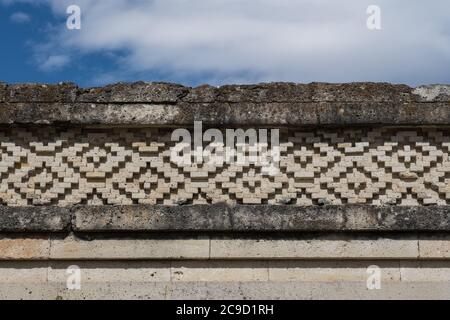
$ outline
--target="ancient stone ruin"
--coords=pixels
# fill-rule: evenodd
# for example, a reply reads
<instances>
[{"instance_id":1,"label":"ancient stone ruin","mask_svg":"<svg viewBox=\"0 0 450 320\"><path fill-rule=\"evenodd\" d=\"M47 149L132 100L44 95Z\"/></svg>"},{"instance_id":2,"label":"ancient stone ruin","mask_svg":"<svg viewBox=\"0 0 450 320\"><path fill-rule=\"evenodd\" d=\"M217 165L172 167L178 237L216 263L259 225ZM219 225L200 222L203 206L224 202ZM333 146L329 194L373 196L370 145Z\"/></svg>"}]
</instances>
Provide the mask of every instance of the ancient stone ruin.
<instances>
[{"instance_id":1,"label":"ancient stone ruin","mask_svg":"<svg viewBox=\"0 0 450 320\"><path fill-rule=\"evenodd\" d=\"M93 298L219 299L384 298L450 298L450 85L412 87L384 83L312 84L281 83L190 88L174 84L138 82L86 89L70 84L0 84L0 298L35 298L58 299ZM243 153L247 157L252 133L268 135L267 147L273 146L276 131L278 153L268 174L262 163L229 161L209 162L195 160L182 163L173 162L174 130L182 129L194 138L187 144L194 149L197 142L194 126L202 124L201 139L207 131L222 138L238 130L245 135ZM208 141L202 140L197 147L204 148Z\"/></svg>"}]
</instances>

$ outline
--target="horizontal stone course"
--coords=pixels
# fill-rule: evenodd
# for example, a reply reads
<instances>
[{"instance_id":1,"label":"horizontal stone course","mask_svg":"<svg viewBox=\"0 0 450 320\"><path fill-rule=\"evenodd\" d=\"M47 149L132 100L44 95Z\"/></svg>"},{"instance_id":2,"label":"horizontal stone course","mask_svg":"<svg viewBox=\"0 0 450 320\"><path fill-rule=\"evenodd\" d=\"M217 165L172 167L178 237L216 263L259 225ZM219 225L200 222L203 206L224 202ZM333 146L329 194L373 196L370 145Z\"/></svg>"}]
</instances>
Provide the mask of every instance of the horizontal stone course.
<instances>
[{"instance_id":1,"label":"horizontal stone course","mask_svg":"<svg viewBox=\"0 0 450 320\"><path fill-rule=\"evenodd\" d=\"M209 259L209 239L204 237L195 238L184 237L176 239L152 238L148 239L118 238L101 238L87 241L84 239L70 236L66 238L52 238L50 250L49 259L54 260L136 260L169 259Z\"/></svg>"},{"instance_id":2,"label":"horizontal stone course","mask_svg":"<svg viewBox=\"0 0 450 320\"><path fill-rule=\"evenodd\" d=\"M354 237L350 239L344 235L343 236L329 235L318 236L313 239L285 239L281 240L261 239L244 239L236 238L211 239L211 259L296 259L415 259L419 256L417 240L413 237L405 236L399 239L364 237Z\"/></svg>"},{"instance_id":3,"label":"horizontal stone course","mask_svg":"<svg viewBox=\"0 0 450 320\"><path fill-rule=\"evenodd\" d=\"M184 87L176 84L135 82L137 83L120 83L100 88L78 88L75 84L67 83L56 85L28 84L0 85L0 124L24 123L29 124L79 124L92 125L96 124L109 125L192 125L194 120L201 121L209 125L290 125L294 126L364 124L394 124L398 125L417 124L450 124L450 85L425 86L414 88L403 85L393 85L385 83L354 83L342 84L314 83L308 84L278 83L224 86L220 87L202 86L195 88Z\"/></svg>"},{"instance_id":4,"label":"horizontal stone course","mask_svg":"<svg viewBox=\"0 0 450 320\"><path fill-rule=\"evenodd\" d=\"M403 281L400 265L404 263L408 267L410 261L406 260L399 261L393 260L389 261L383 260L353 260L349 261L341 260L333 260L329 261L319 260L271 260L269 263L269 281L278 282L296 281L309 282L353 282L357 285L363 284L367 281L368 273L367 271L369 267L376 267L380 268L382 277L381 278L383 284ZM441 265L442 270L450 265L448 263ZM418 267L417 272L422 272ZM424 263L424 267L429 264ZM405 268L409 272L410 270Z\"/></svg>"},{"instance_id":5,"label":"horizontal stone course","mask_svg":"<svg viewBox=\"0 0 450 320\"><path fill-rule=\"evenodd\" d=\"M407 207L389 206L383 207L359 205L294 207L290 206L250 205L243 205L229 206L222 204L215 205L192 205L176 207L158 206L135 206L111 207L79 206L74 209L74 221L73 230L82 232L103 231L246 231L260 232L269 231L275 232L288 231L445 231L450 230L450 209L446 206L414 207Z\"/></svg>"},{"instance_id":6,"label":"horizontal stone course","mask_svg":"<svg viewBox=\"0 0 450 320\"><path fill-rule=\"evenodd\" d=\"M10 207L0 206L0 232L66 232L70 230L77 232L240 232L304 232L319 231L328 232L339 231L343 232L370 231L376 232L393 231L450 231L450 208L446 206L428 206L416 207L351 205L333 206L313 206L299 207L284 205L240 205L230 206L223 204L213 204L211 205L187 205L181 206L147 205L121 206L76 206L72 208L64 207Z\"/></svg>"},{"instance_id":7,"label":"horizontal stone course","mask_svg":"<svg viewBox=\"0 0 450 320\"><path fill-rule=\"evenodd\" d=\"M367 279L367 271L368 267L378 266L382 272L382 283L405 282L439 282L442 275L442 280L449 280L450 261L430 261L394 260L390 261L382 260L352 260L348 261L330 260L275 260L271 261L263 260L217 260L205 261L191 260L181 261L159 260L147 261L0 261L0 284L19 283L25 284L42 283L66 283L68 274L67 269L72 266L77 266L80 271L83 284L94 283L127 283L131 281L138 283L169 282L232 282L237 281L242 282L265 281L282 282L290 281L319 282L327 282L346 281L364 284Z\"/></svg>"},{"instance_id":8,"label":"horizontal stone course","mask_svg":"<svg viewBox=\"0 0 450 320\"><path fill-rule=\"evenodd\" d=\"M400 84L365 82L343 83L317 83L301 84L285 82L266 83L243 85L226 85L219 87L204 85L193 88L171 83L157 82L145 82L141 81L132 83L117 83L102 87L86 88L79 88L75 83L43 84L28 83L7 85L6 100L12 102L85 102L116 103L121 102L174 103L182 101L188 102L201 103L214 101L235 103L250 102L399 102L418 101L416 102L448 101L450 96L449 85L426 85L415 88Z\"/></svg>"},{"instance_id":9,"label":"horizontal stone course","mask_svg":"<svg viewBox=\"0 0 450 320\"><path fill-rule=\"evenodd\" d=\"M173 104L126 103L122 104L74 103L56 103L22 102L18 103L0 102L0 125L18 124L41 125L45 124L60 125L101 125L110 126L117 125L140 126L193 126L194 121L202 121L204 125L241 127L250 126L294 126L301 127L324 126L367 125L448 125L450 121L450 102L441 102L427 103L411 102L398 104L391 102L365 102L363 107L360 102L299 102L241 103L237 105L224 102L189 104L185 103Z\"/></svg>"},{"instance_id":10,"label":"horizontal stone course","mask_svg":"<svg viewBox=\"0 0 450 320\"><path fill-rule=\"evenodd\" d=\"M356 286L354 281L326 282L309 282L299 281L271 282L257 281L236 283L232 282L208 282L198 281L196 282L133 282L126 286L122 282L100 283L87 283L82 286L83 290L68 290L65 283L33 284L0 284L0 299L31 299L70 300L74 299L85 300L124 300L146 300L150 299L165 300L184 300L188 299L199 300L242 300L242 304L252 304L247 300L277 300L281 299L328 300L358 299L369 300L394 300L403 299L407 300L450 299L450 284L446 282L403 282L387 283L382 286L382 290L368 290L363 281Z\"/></svg>"},{"instance_id":11,"label":"horizontal stone course","mask_svg":"<svg viewBox=\"0 0 450 320\"><path fill-rule=\"evenodd\" d=\"M263 260L268 261L283 260L368 260L372 259L389 260L413 260L419 262L429 260L450 260L450 237L445 234L375 234L360 233L356 234L340 233L275 234L271 235L263 234L248 235L240 233L232 235L203 235L137 234L103 233L99 234L54 235L4 234L0 236L0 261L43 260L92 260L96 261L117 260L125 261L142 260L247 260Z\"/></svg>"},{"instance_id":12,"label":"horizontal stone course","mask_svg":"<svg viewBox=\"0 0 450 320\"><path fill-rule=\"evenodd\" d=\"M450 295L450 261L376 260L250 260L175 261L165 260L133 261L82 261L78 260L56 261L0 261L0 299L7 299L187 299L296 299L448 299ZM68 267L77 267L80 273L81 286L80 290L69 290L66 285L70 275ZM381 289L368 290L367 286L368 276L372 273L367 270L379 267Z\"/></svg>"},{"instance_id":13,"label":"horizontal stone course","mask_svg":"<svg viewBox=\"0 0 450 320\"><path fill-rule=\"evenodd\" d=\"M183 235L176 236L164 235L138 235L131 236L126 234L72 235L67 236L63 235L39 236L3 236L0 240L0 260L93 260L97 261L118 260L126 261L141 260L246 260L276 260L285 259L289 260L358 259L417 259L419 255L419 238L415 235L398 237L376 235L320 234L272 236L257 235L250 237L242 235L224 236L217 235L205 236Z\"/></svg>"}]
</instances>

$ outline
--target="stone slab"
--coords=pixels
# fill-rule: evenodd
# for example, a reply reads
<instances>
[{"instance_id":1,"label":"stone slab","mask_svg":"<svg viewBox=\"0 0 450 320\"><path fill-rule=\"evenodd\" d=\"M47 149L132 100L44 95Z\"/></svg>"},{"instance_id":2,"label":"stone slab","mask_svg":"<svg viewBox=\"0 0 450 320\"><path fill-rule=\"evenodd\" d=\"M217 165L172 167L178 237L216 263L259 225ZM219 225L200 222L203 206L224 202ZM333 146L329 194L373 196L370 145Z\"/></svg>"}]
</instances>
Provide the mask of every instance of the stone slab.
<instances>
[{"instance_id":1,"label":"stone slab","mask_svg":"<svg viewBox=\"0 0 450 320\"><path fill-rule=\"evenodd\" d=\"M182 101L193 103L202 103L214 101L235 103L240 102L387 102L403 102L414 101L421 102L450 101L450 86L445 84L435 85L425 85L414 88L400 84L365 82L343 83L321 83L317 82L306 84L282 82L241 85L227 85L216 87L205 85L193 88L171 83L138 81L140 82L111 84L103 87L85 88L79 88L74 83L44 84L34 83L14 84L8 85L8 102L30 102L34 101L57 102L72 101L85 102L116 103L121 102L174 103Z\"/></svg>"},{"instance_id":2,"label":"stone slab","mask_svg":"<svg viewBox=\"0 0 450 320\"><path fill-rule=\"evenodd\" d=\"M66 232L70 230L77 232L99 232L122 231L139 232L146 231L203 232L207 231L222 232L265 232L296 231L344 231L348 232L361 231L383 232L388 231L450 231L450 206L378 206L356 205L328 206L251 205L240 205L212 204L210 205L191 205L173 206L153 205L105 206L44 207L14 207L0 206L0 232Z\"/></svg>"},{"instance_id":3,"label":"stone slab","mask_svg":"<svg viewBox=\"0 0 450 320\"><path fill-rule=\"evenodd\" d=\"M72 236L64 238L55 237L51 239L50 256L50 260L140 260L171 259L209 259L209 238L199 237L186 237L163 239L165 238L141 239L123 237L105 238L89 239L87 240Z\"/></svg>"},{"instance_id":4,"label":"stone slab","mask_svg":"<svg viewBox=\"0 0 450 320\"><path fill-rule=\"evenodd\" d=\"M124 287L132 283L170 282L171 278L171 261L52 261L48 263L47 282L66 284L69 275L74 274L69 272L70 270L79 270L80 279L82 285L90 283L122 283Z\"/></svg>"},{"instance_id":5,"label":"stone slab","mask_svg":"<svg viewBox=\"0 0 450 320\"><path fill-rule=\"evenodd\" d=\"M135 82L137 83L120 83L98 88L82 89L71 83L64 83L56 85L36 84L28 84L0 85L0 124L131 125L145 125L192 126L194 121L203 121L205 125L221 125L240 126L244 125L265 126L287 125L296 126L361 125L366 124L381 125L450 125L450 85L436 85L413 88L403 85L395 85L384 83L345 83L341 84L315 83L308 84L278 83L224 86L220 87L202 86L195 88L184 87L176 84Z\"/></svg>"},{"instance_id":6,"label":"stone slab","mask_svg":"<svg viewBox=\"0 0 450 320\"><path fill-rule=\"evenodd\" d=\"M44 207L35 207L31 206L27 207L16 207L0 206L0 232L64 232L69 230L71 223L71 216L69 208L53 207L54 206Z\"/></svg>"},{"instance_id":7,"label":"stone slab","mask_svg":"<svg viewBox=\"0 0 450 320\"><path fill-rule=\"evenodd\" d=\"M225 126L234 127L265 127L288 126L296 127L366 125L402 126L413 125L450 125L450 102L421 103L417 102L400 103L384 102L278 102L262 103L244 102L237 104L231 104L227 102L197 103L191 103L181 102L177 104L133 103L54 103L22 102L18 103L0 102L0 124L5 125L11 124L42 125L63 125L150 126L192 127L195 121L202 121L204 126L217 127Z\"/></svg>"},{"instance_id":8,"label":"stone slab","mask_svg":"<svg viewBox=\"0 0 450 320\"><path fill-rule=\"evenodd\" d=\"M273 260L269 262L269 281L278 281L282 282L287 281L322 282L351 282L351 281L364 283L367 279L369 275L368 271L374 270L373 267L378 267L380 271L380 283L389 283L401 281L402 278L400 272L400 261L369 260L339 261L341 260L331 261L324 261L316 260L312 261L298 260L279 261Z\"/></svg>"},{"instance_id":9,"label":"stone slab","mask_svg":"<svg viewBox=\"0 0 450 320\"><path fill-rule=\"evenodd\" d=\"M419 253L421 259L446 259L450 258L450 235L446 234L439 234L435 235L431 235L423 236L419 238Z\"/></svg>"},{"instance_id":10,"label":"stone slab","mask_svg":"<svg viewBox=\"0 0 450 320\"><path fill-rule=\"evenodd\" d=\"M22 235L12 236L0 235L0 260L9 260L13 261L18 260L46 260L49 258L50 248L50 241L48 236L44 235Z\"/></svg>"},{"instance_id":11,"label":"stone slab","mask_svg":"<svg viewBox=\"0 0 450 320\"><path fill-rule=\"evenodd\" d=\"M418 240L413 237L404 236L398 239L385 237L373 236L368 236L352 237L348 235L340 235L317 235L313 237L307 237L303 238L295 237L290 238L286 237L273 239L269 238L254 237L244 238L229 237L215 238L211 239L211 259L329 259L405 259L417 259L419 255L418 246Z\"/></svg>"},{"instance_id":12,"label":"stone slab","mask_svg":"<svg viewBox=\"0 0 450 320\"><path fill-rule=\"evenodd\" d=\"M262 261L252 262L246 261L173 261L171 268L171 279L175 282L193 282L200 281L205 282L218 281L222 282L267 281L269 280L268 261Z\"/></svg>"},{"instance_id":13,"label":"stone slab","mask_svg":"<svg viewBox=\"0 0 450 320\"><path fill-rule=\"evenodd\" d=\"M355 205L331 206L313 206L305 207L284 205L240 205L230 206L223 204L203 205L168 206L150 205L120 206L78 206L73 209L74 222L72 227L74 231L83 232L126 231L203 231L246 232L315 231L450 231L450 208L446 206L418 206L414 207L400 206L377 206Z\"/></svg>"},{"instance_id":14,"label":"stone slab","mask_svg":"<svg viewBox=\"0 0 450 320\"><path fill-rule=\"evenodd\" d=\"M397 282L384 284L380 290L368 290L363 281L355 285L355 281L345 282L306 282L300 281L278 282L268 282L257 281L240 283L226 282L154 282L132 283L125 287L121 282L101 283L86 283L81 290L68 290L64 284L56 283L49 283L45 285L37 284L0 284L0 299L5 300L23 299L30 300L40 299L57 300L146 300L150 299L165 300L241 300L251 305L251 300L277 300L281 299L292 300L343 300L347 299L358 300L399 300L446 300L450 299L450 285L447 281L442 283L430 282ZM180 307L184 303L180 302Z\"/></svg>"}]
</instances>

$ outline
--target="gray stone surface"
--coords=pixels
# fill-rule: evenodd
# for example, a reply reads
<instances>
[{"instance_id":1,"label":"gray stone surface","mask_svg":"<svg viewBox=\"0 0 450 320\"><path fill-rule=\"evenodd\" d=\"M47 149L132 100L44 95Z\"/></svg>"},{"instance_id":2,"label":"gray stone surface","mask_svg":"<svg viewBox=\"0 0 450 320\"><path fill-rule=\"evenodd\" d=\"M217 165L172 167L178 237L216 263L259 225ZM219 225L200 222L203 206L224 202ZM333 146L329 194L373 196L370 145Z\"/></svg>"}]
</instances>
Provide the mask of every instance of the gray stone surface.
<instances>
[{"instance_id":1,"label":"gray stone surface","mask_svg":"<svg viewBox=\"0 0 450 320\"><path fill-rule=\"evenodd\" d=\"M382 235L378 233L351 234L345 233L323 233L315 232L307 234L289 234L285 233L273 235L229 235L211 237L210 258L223 260L234 259L242 259L246 260L257 259L267 260L280 259L309 259L313 260L334 259L417 259L419 255L417 235L407 234L388 234Z\"/></svg>"},{"instance_id":2,"label":"gray stone surface","mask_svg":"<svg viewBox=\"0 0 450 320\"><path fill-rule=\"evenodd\" d=\"M7 90L6 100L11 103L24 102L74 102L77 96L78 87L72 83L61 83L56 85L44 84L18 84L8 85Z\"/></svg>"},{"instance_id":3,"label":"gray stone surface","mask_svg":"<svg viewBox=\"0 0 450 320\"><path fill-rule=\"evenodd\" d=\"M298 260L262 261L168 261L127 261L8 261L0 262L0 299L191 299L361 299L450 299L450 261L405 261L401 260L311 261ZM68 273L67 268L75 265L80 268L80 290L67 288ZM367 289L368 271L368 266L378 266L380 270L380 289Z\"/></svg>"},{"instance_id":4,"label":"gray stone surface","mask_svg":"<svg viewBox=\"0 0 450 320\"><path fill-rule=\"evenodd\" d=\"M411 207L389 206L381 207L361 205L329 206L313 206L307 207L263 205L244 205L230 206L223 204L212 205L164 206L139 205L133 206L78 206L73 209L74 222L72 230L85 232L96 231L242 231L260 232L269 231L275 232L280 231L450 231L450 208L446 206Z\"/></svg>"},{"instance_id":5,"label":"gray stone surface","mask_svg":"<svg viewBox=\"0 0 450 320\"><path fill-rule=\"evenodd\" d=\"M52 237L50 241L50 250L49 258L52 260L140 260L163 259L186 259L190 260L195 259L208 259L210 251L210 243L209 238L202 236L181 236L168 238L163 236L149 237L145 237L145 235L131 235L126 236L118 234L102 234L96 234L93 236L87 236L77 237L73 235L64 238L60 235Z\"/></svg>"},{"instance_id":6,"label":"gray stone surface","mask_svg":"<svg viewBox=\"0 0 450 320\"><path fill-rule=\"evenodd\" d=\"M413 88L406 85L366 82L344 83L315 83L303 84L279 82L244 85L227 85L219 87L204 85L195 88L187 87L177 84L158 82L141 82L112 84L104 87L88 88L78 88L74 83L46 84L14 84L8 86L8 102L30 102L34 101L57 102L71 101L108 103L127 102L164 103L188 102L199 103L218 101L234 103L247 102L263 103L272 102L398 102L449 101L449 85L426 85Z\"/></svg>"},{"instance_id":7,"label":"gray stone surface","mask_svg":"<svg viewBox=\"0 0 450 320\"><path fill-rule=\"evenodd\" d=\"M113 261L156 260L165 259L174 261L199 260L253 260L257 259L270 260L276 259L297 260L307 259L312 260L393 259L434 259L449 260L450 241L448 234L432 235L416 233L348 233L336 231L337 232L273 233L217 233L208 235L200 233L139 233L123 232L36 234L25 233L15 234L0 234L0 261L45 260L78 260Z\"/></svg>"},{"instance_id":8,"label":"gray stone surface","mask_svg":"<svg viewBox=\"0 0 450 320\"><path fill-rule=\"evenodd\" d=\"M252 232L307 231L450 231L450 207L446 206L380 206L354 205L332 206L314 206L304 207L284 205L241 205L231 206L224 204L214 204L210 205L193 205L173 206L151 205L115 206L76 206L72 208L56 207L12 207L0 206L0 232L60 232L72 230L77 232L142 231L177 231Z\"/></svg>"},{"instance_id":9,"label":"gray stone surface","mask_svg":"<svg viewBox=\"0 0 450 320\"><path fill-rule=\"evenodd\" d=\"M210 103L180 103L176 104L112 103L108 104L88 103L0 103L0 124L44 124L87 125L172 126L193 126L194 121L202 121L206 125L238 127L253 126L296 126L300 127L317 126L376 125L450 125L450 103L446 102L424 103L413 102L400 104L391 102L322 102L257 103L247 102L236 104L216 102Z\"/></svg>"},{"instance_id":10,"label":"gray stone surface","mask_svg":"<svg viewBox=\"0 0 450 320\"><path fill-rule=\"evenodd\" d=\"M78 92L77 101L80 102L116 103L126 102L133 103L143 102L144 103L175 103L188 94L190 88L179 85L167 83L154 83L137 82L133 83L119 83L99 88L80 89Z\"/></svg>"},{"instance_id":11,"label":"gray stone surface","mask_svg":"<svg viewBox=\"0 0 450 320\"><path fill-rule=\"evenodd\" d=\"M12 207L0 206L0 232L61 232L69 230L71 222L70 212L68 208L48 207Z\"/></svg>"},{"instance_id":12,"label":"gray stone surface","mask_svg":"<svg viewBox=\"0 0 450 320\"><path fill-rule=\"evenodd\" d=\"M146 205L124 206L76 206L73 210L74 221L73 226L73 231L159 231L222 230L228 230L232 229L229 207L223 204L217 205L200 205L178 206Z\"/></svg>"},{"instance_id":13,"label":"gray stone surface","mask_svg":"<svg viewBox=\"0 0 450 320\"><path fill-rule=\"evenodd\" d=\"M450 85L427 85L418 87L413 90L413 94L415 94L418 99L418 101L425 102L446 101L450 101Z\"/></svg>"},{"instance_id":14,"label":"gray stone surface","mask_svg":"<svg viewBox=\"0 0 450 320\"><path fill-rule=\"evenodd\" d=\"M450 85L423 86L414 89L404 85L393 85L385 83L358 83L338 84L316 83L306 84L278 83L219 87L203 86L195 88L184 87L176 84L135 82L130 84L121 83L100 88L81 89L72 84L49 85L29 84L7 85L5 94L1 93L5 86L0 85L0 124L81 124L92 125L96 124L111 125L193 125L193 120L200 120L209 125L293 125L291 126L380 124L387 125L436 125L450 124Z\"/></svg>"},{"instance_id":15,"label":"gray stone surface","mask_svg":"<svg viewBox=\"0 0 450 320\"><path fill-rule=\"evenodd\" d=\"M9 300L39 300L43 299L54 300L120 300L124 299L141 300L155 299L160 300L243 300L243 304L251 304L251 300L297 300L343 300L347 299L378 300L404 300L450 300L450 282L397 282L384 284L380 290L368 290L364 282L345 281L327 282L312 282L296 281L274 282L254 281L248 282L133 282L126 284L116 281L113 282L88 283L83 285L81 290L68 290L65 283L47 283L43 284L27 283L12 283L0 284L0 299ZM179 306L183 307L183 301L180 301Z\"/></svg>"}]
</instances>

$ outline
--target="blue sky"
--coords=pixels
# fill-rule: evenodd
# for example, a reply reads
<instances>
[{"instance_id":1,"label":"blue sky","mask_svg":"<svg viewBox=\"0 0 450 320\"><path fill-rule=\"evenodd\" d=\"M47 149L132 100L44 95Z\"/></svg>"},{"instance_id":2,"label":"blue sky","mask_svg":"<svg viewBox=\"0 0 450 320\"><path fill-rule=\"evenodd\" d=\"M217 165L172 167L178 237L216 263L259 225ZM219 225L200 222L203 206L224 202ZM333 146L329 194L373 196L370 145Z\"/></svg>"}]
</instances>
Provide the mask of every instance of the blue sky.
<instances>
[{"instance_id":1,"label":"blue sky","mask_svg":"<svg viewBox=\"0 0 450 320\"><path fill-rule=\"evenodd\" d=\"M0 31L2 47L0 51L0 82L39 82L52 83L69 80L83 86L95 86L120 81L170 81L187 85L267 82L276 81L313 82L384 81L414 85L432 83L450 83L450 0L423 1L417 0L147 0L0 0ZM81 30L67 30L66 25L66 7L74 3L80 7L82 20ZM381 30L369 30L365 24L368 18L367 7L373 3L380 8Z\"/></svg>"},{"instance_id":2,"label":"blue sky","mask_svg":"<svg viewBox=\"0 0 450 320\"><path fill-rule=\"evenodd\" d=\"M3 6L0 11L0 35L3 45L2 50L0 50L0 81L12 83L31 82L49 83L66 82L75 82L81 85L93 85L95 81L92 81L97 73L102 73L108 70L113 70L117 68L116 63L109 55L100 53L102 52L86 55L74 56L76 59L66 67L44 70L40 65L37 57L39 45L48 41L49 33L51 34L50 27L60 25L64 26L66 22L66 16L54 15L48 5L31 5L27 3L19 3L11 5ZM25 21L14 21L14 15L18 13L24 14L30 17Z\"/></svg>"}]
</instances>

